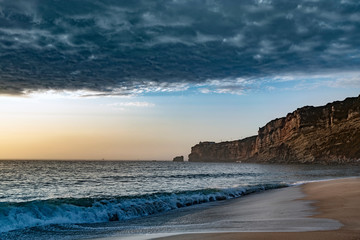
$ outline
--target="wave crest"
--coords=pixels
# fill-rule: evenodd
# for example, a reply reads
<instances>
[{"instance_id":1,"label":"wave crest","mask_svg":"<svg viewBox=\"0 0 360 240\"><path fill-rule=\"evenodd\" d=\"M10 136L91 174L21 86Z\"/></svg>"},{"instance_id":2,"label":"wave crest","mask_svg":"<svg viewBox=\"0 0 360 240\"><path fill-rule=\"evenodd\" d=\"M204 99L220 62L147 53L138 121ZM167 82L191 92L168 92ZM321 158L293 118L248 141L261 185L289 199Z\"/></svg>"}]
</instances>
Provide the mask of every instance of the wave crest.
<instances>
[{"instance_id":1,"label":"wave crest","mask_svg":"<svg viewBox=\"0 0 360 240\"><path fill-rule=\"evenodd\" d=\"M239 197L248 194L265 190L286 187L286 184L264 184L237 188L223 189L204 189L192 191L186 191L170 193L160 193L145 195L127 197L107 198L67 198L43 200L17 203L0 203L0 232L8 232L8 231L52 224L70 224L95 223L113 221L123 221L134 218L146 216L188 206L209 202L229 199Z\"/></svg>"}]
</instances>

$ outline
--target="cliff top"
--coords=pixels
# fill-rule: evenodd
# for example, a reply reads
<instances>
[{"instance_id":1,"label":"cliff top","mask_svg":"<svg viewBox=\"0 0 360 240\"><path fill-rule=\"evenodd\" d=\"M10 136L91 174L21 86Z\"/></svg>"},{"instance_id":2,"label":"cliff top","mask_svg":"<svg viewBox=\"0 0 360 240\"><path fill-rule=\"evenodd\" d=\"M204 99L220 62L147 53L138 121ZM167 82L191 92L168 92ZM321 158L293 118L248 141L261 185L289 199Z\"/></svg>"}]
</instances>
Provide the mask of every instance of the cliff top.
<instances>
[{"instance_id":1,"label":"cliff top","mask_svg":"<svg viewBox=\"0 0 360 240\"><path fill-rule=\"evenodd\" d=\"M333 111L337 110L337 115L341 115L338 113L343 109L359 108L360 100L360 95L357 97L349 97L341 101L336 101L320 106L306 106L299 108L292 112L287 114L286 117L277 118L272 120L262 127L260 127L258 133L263 132L268 126L283 125L280 124L288 120L297 116L301 117L303 121L316 122L323 114L323 110ZM340 116L344 118L348 116Z\"/></svg>"},{"instance_id":2,"label":"cliff top","mask_svg":"<svg viewBox=\"0 0 360 240\"><path fill-rule=\"evenodd\" d=\"M278 118L267 123L264 127L260 128L257 136L250 137L239 140L229 141L217 143L213 142L201 142L191 148L191 152L189 156L189 161L212 162L255 162L278 163L310 163L333 164L360 164L360 96L347 98L343 101L335 101L322 106L315 107L311 106L306 106L298 109L282 118Z\"/></svg>"}]
</instances>

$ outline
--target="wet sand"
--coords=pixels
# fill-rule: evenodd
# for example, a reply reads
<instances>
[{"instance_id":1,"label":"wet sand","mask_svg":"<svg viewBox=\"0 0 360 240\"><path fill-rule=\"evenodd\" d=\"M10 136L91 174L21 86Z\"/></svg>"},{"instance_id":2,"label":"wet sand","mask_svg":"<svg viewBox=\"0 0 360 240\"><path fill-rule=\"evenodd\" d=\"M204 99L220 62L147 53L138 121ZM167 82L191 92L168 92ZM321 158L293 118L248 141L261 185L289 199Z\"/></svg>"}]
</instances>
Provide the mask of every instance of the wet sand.
<instances>
[{"instance_id":1,"label":"wet sand","mask_svg":"<svg viewBox=\"0 0 360 240\"><path fill-rule=\"evenodd\" d=\"M295 202L309 203L316 209L306 217L310 220L302 227L303 218L298 216L290 218L284 217L285 222L281 223L281 218L275 218L279 228L266 231L253 229L249 231L229 232L200 233L188 234L180 234L152 239L161 240L222 240L248 239L252 240L265 239L286 239L295 240L299 239L320 240L325 239L327 240L360 239L360 178L351 178L321 182L309 183L301 186L301 190L304 192L305 196ZM291 222L292 218L295 228L291 227L284 231L282 225ZM277 205L284 204L284 209L286 209L286 205L292 202L279 200ZM307 212L306 208L294 211L297 214ZM320 223L312 223L310 219L321 220ZM313 224L315 229L310 230L308 223ZM336 222L342 223L337 228ZM296 231L296 226L300 226L299 231ZM271 224L272 220L264 224ZM273 208L267 211L273 212ZM274 200L269 197L269 201ZM249 209L247 205L244 209ZM329 228L335 230L328 230Z\"/></svg>"}]
</instances>

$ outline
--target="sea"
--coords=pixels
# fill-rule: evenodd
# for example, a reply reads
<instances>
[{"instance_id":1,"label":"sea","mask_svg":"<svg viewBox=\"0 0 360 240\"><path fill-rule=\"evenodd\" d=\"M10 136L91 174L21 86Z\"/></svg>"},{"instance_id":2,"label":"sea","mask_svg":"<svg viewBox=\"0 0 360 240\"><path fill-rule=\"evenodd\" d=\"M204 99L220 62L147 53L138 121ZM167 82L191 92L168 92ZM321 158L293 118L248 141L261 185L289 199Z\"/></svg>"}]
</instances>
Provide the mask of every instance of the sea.
<instances>
[{"instance_id":1,"label":"sea","mask_svg":"<svg viewBox=\"0 0 360 240\"><path fill-rule=\"evenodd\" d=\"M239 163L205 163L154 161L45 161L41 160L25 161L9 160L0 162L0 239L89 239L113 236L123 237L135 234L144 234L164 232L169 230L158 228L170 215L187 208L196 211L212 203L220 204L231 199L245 197L250 194L258 194L273 189L289 187L307 182L360 176L360 166L288 165L249 164ZM151 216L156 216L157 223L149 220Z\"/></svg>"}]
</instances>

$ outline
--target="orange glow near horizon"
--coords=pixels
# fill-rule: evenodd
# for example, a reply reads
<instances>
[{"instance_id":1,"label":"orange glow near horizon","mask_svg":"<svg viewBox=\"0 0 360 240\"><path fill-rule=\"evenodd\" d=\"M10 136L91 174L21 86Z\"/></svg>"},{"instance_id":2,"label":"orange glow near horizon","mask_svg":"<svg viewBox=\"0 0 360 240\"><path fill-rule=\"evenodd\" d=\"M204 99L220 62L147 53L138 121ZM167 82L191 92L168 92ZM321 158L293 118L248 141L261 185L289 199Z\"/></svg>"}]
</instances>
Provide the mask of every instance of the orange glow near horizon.
<instances>
[{"instance_id":1,"label":"orange glow near horizon","mask_svg":"<svg viewBox=\"0 0 360 240\"><path fill-rule=\"evenodd\" d=\"M152 159L163 160L169 160L166 156L171 156L177 151L174 146L179 145L166 136L159 137L156 133L158 130L154 120L138 118L136 111L131 114L127 111L113 109L111 105L97 104L90 104L88 100L36 98L14 98L2 97L0 107L2 114L0 129L0 159L98 159L133 160L141 159L148 160Z\"/></svg>"},{"instance_id":2,"label":"orange glow near horizon","mask_svg":"<svg viewBox=\"0 0 360 240\"><path fill-rule=\"evenodd\" d=\"M72 95L62 96L58 93L32 95L27 97L0 97L0 159L70 159L97 160L101 159L114 160L171 160L174 156L183 155L186 160L192 146L201 141L229 141L255 135L259 127L264 126L268 121L283 116L299 107L307 105L322 105L335 100L341 100L349 96L354 96L358 94L357 89L341 91L337 89L320 91L316 89L308 92L298 91L284 92L280 95L276 93L257 94L240 96L236 95L189 95L185 97L181 96L145 96L86 98Z\"/></svg>"}]
</instances>

